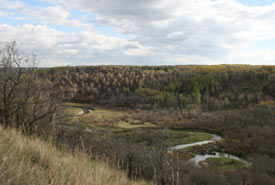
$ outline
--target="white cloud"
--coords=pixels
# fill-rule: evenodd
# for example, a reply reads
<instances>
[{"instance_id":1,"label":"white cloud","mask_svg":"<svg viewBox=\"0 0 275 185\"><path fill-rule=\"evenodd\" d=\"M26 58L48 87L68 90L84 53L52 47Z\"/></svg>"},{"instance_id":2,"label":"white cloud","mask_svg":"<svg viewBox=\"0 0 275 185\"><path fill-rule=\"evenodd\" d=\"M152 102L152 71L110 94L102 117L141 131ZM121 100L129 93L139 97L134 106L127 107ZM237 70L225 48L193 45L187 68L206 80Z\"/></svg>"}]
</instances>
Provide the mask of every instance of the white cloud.
<instances>
[{"instance_id":1,"label":"white cloud","mask_svg":"<svg viewBox=\"0 0 275 185\"><path fill-rule=\"evenodd\" d=\"M18 1L17 1L0 0L1 5L4 5L0 9L0 16L3 16L2 13L7 16L7 11L12 10L13 10L17 13L10 13L8 14L10 19L20 20L22 21L26 20L37 21L42 24L55 24L59 25L75 27L80 29L93 30L94 30L92 24L83 22L83 20L73 19L70 18L70 12L63 7L58 5L54 6L44 7L34 7L22 2Z\"/></svg>"},{"instance_id":2,"label":"white cloud","mask_svg":"<svg viewBox=\"0 0 275 185\"><path fill-rule=\"evenodd\" d=\"M120 33L129 34L136 41L147 47L151 47L158 48L155 52L166 52L162 49L170 48L175 51L167 50L167 54L177 54L194 55L192 54L211 57L222 57L231 52L232 48L249 44L261 39L275 37L275 4L263 7L249 7L241 4L233 0L219 0L215 1L207 0L202 1L196 0L191 1L187 0L180 1L176 0L143 0L137 1L119 0L115 1L111 0L84 0L74 1L56 0L61 4L72 9L79 9L83 11L97 13L97 21L102 24L113 25Z\"/></svg>"},{"instance_id":3,"label":"white cloud","mask_svg":"<svg viewBox=\"0 0 275 185\"><path fill-rule=\"evenodd\" d=\"M69 18L70 14L67 10L60 6L53 6L49 7L41 8L32 9L34 8L29 8L22 11L22 14L26 16L25 17L24 19L28 19L37 20L41 23L44 24L54 24L70 26L83 29L93 29L93 27L91 24L85 23L83 21L75 19L71 19Z\"/></svg>"},{"instance_id":4,"label":"white cloud","mask_svg":"<svg viewBox=\"0 0 275 185\"><path fill-rule=\"evenodd\" d=\"M143 55L144 53L149 51L138 44L138 43L129 41L121 38L110 37L94 32L85 31L77 33L64 33L51 28L47 26L40 26L42 25L35 26L30 24L26 24L22 26L12 26L5 24L0 24L0 32L1 36L0 41L0 45L3 46L10 41L15 40L17 41L23 51L28 54L32 54L33 53L37 55L41 66L62 65L90 65L95 64L94 61L98 64L106 64L106 62L111 64L115 61L107 61L109 60L116 59L115 64L119 64L119 62L131 62L131 59L124 57L127 55L136 56ZM132 45L132 51L130 47L124 54L124 48Z\"/></svg>"},{"instance_id":5,"label":"white cloud","mask_svg":"<svg viewBox=\"0 0 275 185\"><path fill-rule=\"evenodd\" d=\"M233 64L237 64L241 63L246 64L265 65L275 65L275 49L271 50L261 50L255 51L239 50L235 50L230 53L226 58L227 63Z\"/></svg>"},{"instance_id":6,"label":"white cloud","mask_svg":"<svg viewBox=\"0 0 275 185\"><path fill-rule=\"evenodd\" d=\"M23 15L20 19L38 20L41 25L58 24L78 28L83 31L72 33L63 33L47 26L40 26L26 25L17 27L5 25L0 25L0 34L5 34L0 39L5 40L9 38L21 40L23 44L35 50L45 58L49 57L53 60L63 61L70 60L72 64L93 64L88 61L96 61L96 63L123 64L188 64L195 63L199 64L236 63L246 63L250 61L254 64L261 64L265 58L267 64L275 64L273 53L265 50L249 51L243 49L258 41L275 38L275 4L264 6L246 6L233 0L168 0L140 0L136 1L122 0L75 0L71 1L63 0L47 0L55 4L50 7L35 7L16 1L0 0L4 4L0 12L4 16L7 10L12 9ZM120 35L128 35L124 38L112 37L101 34L95 28L99 25L113 27ZM96 15L93 24L81 18L71 18L71 9ZM7 34L3 32L9 30Z\"/></svg>"},{"instance_id":7,"label":"white cloud","mask_svg":"<svg viewBox=\"0 0 275 185\"><path fill-rule=\"evenodd\" d=\"M6 17L10 14L9 13L0 9L0 17Z\"/></svg>"},{"instance_id":8,"label":"white cloud","mask_svg":"<svg viewBox=\"0 0 275 185\"><path fill-rule=\"evenodd\" d=\"M25 4L19 1L14 1L0 0L1 8L2 9L6 9L11 10L9 9L18 10L23 9L25 6Z\"/></svg>"}]
</instances>

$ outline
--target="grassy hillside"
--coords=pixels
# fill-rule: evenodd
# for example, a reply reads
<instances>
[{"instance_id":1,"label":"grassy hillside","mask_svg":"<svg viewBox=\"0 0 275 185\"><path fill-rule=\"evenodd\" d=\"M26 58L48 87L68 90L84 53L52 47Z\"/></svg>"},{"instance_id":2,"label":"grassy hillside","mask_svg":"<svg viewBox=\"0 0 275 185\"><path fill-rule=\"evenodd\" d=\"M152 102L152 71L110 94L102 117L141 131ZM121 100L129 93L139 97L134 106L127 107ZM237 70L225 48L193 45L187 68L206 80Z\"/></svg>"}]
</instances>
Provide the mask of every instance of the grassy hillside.
<instances>
[{"instance_id":1,"label":"grassy hillside","mask_svg":"<svg viewBox=\"0 0 275 185\"><path fill-rule=\"evenodd\" d=\"M0 184L11 185L68 185L110 185L143 185L147 183L143 182L136 182L129 180L125 174L119 171L113 169L105 163L100 161L91 161L83 154L79 152L74 155L64 152L59 152L56 148L38 140L39 139L30 139L23 136L14 130L5 130L0 126Z\"/></svg>"}]
</instances>

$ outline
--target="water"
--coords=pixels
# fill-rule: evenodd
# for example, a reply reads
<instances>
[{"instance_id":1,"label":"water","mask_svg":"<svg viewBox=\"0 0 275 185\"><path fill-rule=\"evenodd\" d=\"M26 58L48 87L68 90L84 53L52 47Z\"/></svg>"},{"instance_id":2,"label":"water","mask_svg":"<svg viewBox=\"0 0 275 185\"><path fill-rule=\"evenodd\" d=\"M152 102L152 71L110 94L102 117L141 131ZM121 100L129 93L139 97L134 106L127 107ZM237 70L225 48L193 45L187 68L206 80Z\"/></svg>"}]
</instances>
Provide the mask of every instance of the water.
<instances>
[{"instance_id":1,"label":"water","mask_svg":"<svg viewBox=\"0 0 275 185\"><path fill-rule=\"evenodd\" d=\"M223 137L214 134L210 134L212 135L212 138L211 139L198 142L187 144L176 145L176 146L170 148L170 150L177 150L189 147L198 145L202 145L214 142L220 141L222 138Z\"/></svg>"},{"instance_id":2,"label":"water","mask_svg":"<svg viewBox=\"0 0 275 185\"><path fill-rule=\"evenodd\" d=\"M199 166L201 161L205 161L208 158L213 158L224 157L229 158L240 161L244 163L249 166L251 166L251 162L248 161L244 159L234 155L226 153L214 152L212 154L208 154L200 155L201 154L194 155L196 156L188 161L192 163L196 166ZM219 141L223 138L220 136L215 134L211 134L212 136L212 138L211 139L198 142L187 144L186 144L177 145L168 149L172 150L177 150L182 149L193 146L202 145Z\"/></svg>"},{"instance_id":3,"label":"water","mask_svg":"<svg viewBox=\"0 0 275 185\"><path fill-rule=\"evenodd\" d=\"M213 158L224 157L229 158L240 161L244 163L249 166L251 166L251 162L248 161L237 156L230 154L226 153L214 152L212 154L208 154L202 155L199 154L195 155L196 156L188 161L192 163L196 166L199 166L201 161L204 161L209 158Z\"/></svg>"}]
</instances>

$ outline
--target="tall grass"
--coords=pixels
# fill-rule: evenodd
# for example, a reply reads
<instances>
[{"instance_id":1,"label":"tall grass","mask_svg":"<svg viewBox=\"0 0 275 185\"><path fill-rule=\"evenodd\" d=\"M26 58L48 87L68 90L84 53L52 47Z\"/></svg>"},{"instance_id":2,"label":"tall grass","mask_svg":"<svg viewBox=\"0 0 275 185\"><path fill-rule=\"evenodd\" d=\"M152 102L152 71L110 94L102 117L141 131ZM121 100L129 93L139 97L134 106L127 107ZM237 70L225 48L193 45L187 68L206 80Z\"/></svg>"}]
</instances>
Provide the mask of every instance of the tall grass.
<instances>
[{"instance_id":1,"label":"tall grass","mask_svg":"<svg viewBox=\"0 0 275 185\"><path fill-rule=\"evenodd\" d=\"M138 182L130 180L123 172L113 169L104 162L100 161L90 161L82 152L78 152L73 155L63 151L64 152L59 151L54 147L37 139L31 139L23 136L14 130L5 130L0 126L0 184L3 185L75 185L145 185L147 182Z\"/></svg>"}]
</instances>

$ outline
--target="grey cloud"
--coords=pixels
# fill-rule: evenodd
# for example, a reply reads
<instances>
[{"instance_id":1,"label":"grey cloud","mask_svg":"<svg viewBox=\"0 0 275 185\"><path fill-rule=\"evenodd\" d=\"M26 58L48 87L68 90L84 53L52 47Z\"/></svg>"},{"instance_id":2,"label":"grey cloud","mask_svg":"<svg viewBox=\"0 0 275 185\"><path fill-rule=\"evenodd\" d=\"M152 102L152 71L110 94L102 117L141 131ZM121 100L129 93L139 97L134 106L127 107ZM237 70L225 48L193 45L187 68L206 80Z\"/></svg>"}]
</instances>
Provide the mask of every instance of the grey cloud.
<instances>
[{"instance_id":1,"label":"grey cloud","mask_svg":"<svg viewBox=\"0 0 275 185\"><path fill-rule=\"evenodd\" d=\"M125 49L135 49L139 48L135 45L131 44L128 44L123 47Z\"/></svg>"},{"instance_id":2,"label":"grey cloud","mask_svg":"<svg viewBox=\"0 0 275 185\"><path fill-rule=\"evenodd\" d=\"M169 64L202 63L209 62L227 60L232 61L232 53L242 56L245 61L243 53L233 52L244 46L263 38L275 38L275 28L274 19L275 5L266 7L247 7L238 3L233 0L216 0L218 1L206 0L202 1L196 0L192 1L188 0L139 0L135 1L127 0L74 0L70 1L64 0L47 0L57 4L56 7L59 11L54 15L52 10L42 9L44 12L30 10L26 15L31 15L36 12L37 18L43 24L49 24L53 23L80 26L83 30L87 26L92 26L77 20L74 22L67 20L69 10L76 10L97 15L93 23L113 27L118 33L130 36L123 39L115 37L109 37L102 34L98 31L90 30L86 32L70 33L63 33L49 28L33 26L14 27L6 28L0 26L0 33L11 29L10 33L4 33L4 39L11 38L19 38L23 44L29 46L28 50L31 50L40 55L43 60L53 61L55 59L63 64L68 60L72 65L81 64L120 64L145 65ZM15 5L20 9L23 3ZM270 53L267 60L273 59ZM62 19L55 19L59 14ZM20 35L21 32L25 33Z\"/></svg>"},{"instance_id":3,"label":"grey cloud","mask_svg":"<svg viewBox=\"0 0 275 185\"><path fill-rule=\"evenodd\" d=\"M117 17L117 18L126 17L135 19L139 18L144 19L152 18L149 20L156 19L162 19L168 16L170 12L164 11L163 10L165 4L161 6L162 1L156 0L139 0L135 1L127 0L89 0L69 1L63 0L53 1L49 0L49 1L54 2L58 2L70 8L75 9L79 9L85 11L90 11L97 14L106 16ZM167 7L169 4L165 7L169 8Z\"/></svg>"},{"instance_id":4,"label":"grey cloud","mask_svg":"<svg viewBox=\"0 0 275 185\"><path fill-rule=\"evenodd\" d=\"M203 3L200 1L181 1L173 0L169 1L161 0L141 0L137 1L121 0L86 0L74 1L56 0L60 3L73 9L80 9L97 15L96 23L112 26L120 33L131 35L132 41L135 41L146 47L154 48L155 53L179 54L192 55L197 55L217 58L222 57L230 52L232 48L239 46L245 43L253 42L253 40L261 35L264 30L254 30L252 26L257 26L263 22L257 19L254 12L265 17L268 21L267 26L270 21L266 17L270 17L274 18L272 11L268 12L264 9L258 8L252 8L246 7L231 0L225 1L219 0L215 2L207 0ZM174 37L168 37L175 32L182 32L183 34L174 35ZM275 10L275 7L270 10ZM210 12L217 12L213 14Z\"/></svg>"},{"instance_id":5,"label":"grey cloud","mask_svg":"<svg viewBox=\"0 0 275 185\"><path fill-rule=\"evenodd\" d=\"M14 26L0 24L0 33L2 37L0 39L0 45L3 46L10 41L15 40L26 54L31 54L33 53L37 55L40 62L40 66L65 65L82 65L105 64L138 64L142 57L144 62L144 57L125 55L124 50L127 49L140 49L140 47L137 43L128 41L126 39L112 38L107 37L101 34L91 32L69 33L64 33L45 26L36 26L32 25Z\"/></svg>"}]
</instances>

